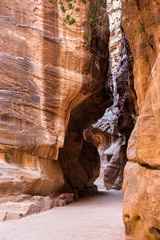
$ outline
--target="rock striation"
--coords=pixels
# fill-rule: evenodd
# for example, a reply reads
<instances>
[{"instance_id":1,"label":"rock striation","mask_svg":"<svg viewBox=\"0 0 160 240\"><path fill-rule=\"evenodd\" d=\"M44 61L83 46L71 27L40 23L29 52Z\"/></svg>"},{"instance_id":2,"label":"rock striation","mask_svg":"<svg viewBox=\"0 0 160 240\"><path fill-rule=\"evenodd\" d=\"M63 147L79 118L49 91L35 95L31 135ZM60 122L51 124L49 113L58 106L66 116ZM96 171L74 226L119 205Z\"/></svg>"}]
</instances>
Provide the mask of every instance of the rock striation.
<instances>
[{"instance_id":1,"label":"rock striation","mask_svg":"<svg viewBox=\"0 0 160 240\"><path fill-rule=\"evenodd\" d=\"M136 95L134 90L133 67L133 60L128 42L126 38L120 21L116 19L121 17L121 12L111 13L113 14L109 14L109 23L110 33L109 50L110 64L109 66L108 77L113 84L113 89L114 101L112 106L106 109L105 113L102 118L98 120L98 122L94 124L89 128L84 131L84 137L86 141L92 144L97 147L100 155L101 161L101 165L100 178L96 182L100 188L104 188L104 184L107 190L112 189L121 189L123 180L123 172L127 159L126 154L126 150L128 139L134 126L134 120L133 115L135 115L136 99ZM114 9L121 7L121 3L116 1L107 1L107 9L109 13ZM133 101L131 96L134 96Z\"/></svg>"},{"instance_id":2,"label":"rock striation","mask_svg":"<svg viewBox=\"0 0 160 240\"><path fill-rule=\"evenodd\" d=\"M89 128L84 131L84 136L85 140L96 147L97 147L98 151L100 155L101 168L100 169L100 175L98 179L96 180L95 184L97 184L99 188L104 188L104 185L107 190L108 190L112 188L115 189L121 189L122 185L122 179L124 166L126 162L126 158L125 155L121 154L120 153L125 145L126 141L125 140L125 136L121 135L118 130L117 127L118 118L117 115L118 107L117 109L114 105L114 108L111 107L105 111L105 113L102 118L98 120L98 122L94 124ZM122 170L120 169L123 168Z\"/></svg>"},{"instance_id":3,"label":"rock striation","mask_svg":"<svg viewBox=\"0 0 160 240\"><path fill-rule=\"evenodd\" d=\"M0 183L1 186L0 193L1 198L8 196L5 201L15 200L15 196L24 195L34 196L35 195L57 197L57 195L63 191L72 191L89 186L91 187L98 174L99 158L97 153L97 158L94 163L91 162L92 154L92 150L96 152L95 148L87 143L83 142L83 130L103 115L106 108L112 104L112 93L109 81L106 83L106 78L109 64L108 57L108 44L109 34L108 25L101 34L96 30L91 32L89 47L89 51L83 48L84 39L83 38L84 30L82 24L87 18L89 8L89 4L85 5L79 2L75 3L80 5L81 11L75 14L76 23L68 28L63 25L63 13L60 8L60 4L56 1L51 2L39 0L14 0L10 2L3 0L0 3L0 102L1 106L0 111ZM87 157L85 148L90 153ZM81 175L74 177L78 171ZM59 156L59 148L63 148L62 149Z\"/></svg>"},{"instance_id":4,"label":"rock striation","mask_svg":"<svg viewBox=\"0 0 160 240\"><path fill-rule=\"evenodd\" d=\"M127 154L129 161L125 169L123 190L124 192L124 196L123 217L126 228L126 239L142 240L151 239L160 239L160 222L159 213L160 209L158 204L160 200L158 192L159 192L160 172L160 156L159 149L160 145L159 124L159 111L160 107L159 100L160 83L159 85L160 73L160 21L159 17L160 11L160 5L159 1L144 0L140 1L124 1L123 2L124 15L123 20L123 27L126 35L129 41L134 61L133 71L139 110L139 116L134 129L129 140Z\"/></svg>"},{"instance_id":5,"label":"rock striation","mask_svg":"<svg viewBox=\"0 0 160 240\"><path fill-rule=\"evenodd\" d=\"M64 146L60 151L59 156L59 162L64 174L66 181L65 188L68 192L68 187L70 187L76 191L77 190L83 194L88 191L89 191L93 188L94 191L94 182L99 175L100 161L99 155L96 147L86 141L83 137L83 132L85 127L88 127L101 116L102 116L106 107L106 93L104 97L101 91L99 95L94 95L87 99L81 104L72 111L71 116L66 135Z\"/></svg>"}]
</instances>

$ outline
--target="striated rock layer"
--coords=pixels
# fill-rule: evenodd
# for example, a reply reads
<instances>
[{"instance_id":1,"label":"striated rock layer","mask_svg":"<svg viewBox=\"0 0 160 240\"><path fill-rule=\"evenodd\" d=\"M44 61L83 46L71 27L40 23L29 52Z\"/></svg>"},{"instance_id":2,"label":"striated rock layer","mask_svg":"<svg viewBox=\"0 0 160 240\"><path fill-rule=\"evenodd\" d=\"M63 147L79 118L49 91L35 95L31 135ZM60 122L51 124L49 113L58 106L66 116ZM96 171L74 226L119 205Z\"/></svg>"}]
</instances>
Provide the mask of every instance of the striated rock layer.
<instances>
[{"instance_id":1,"label":"striated rock layer","mask_svg":"<svg viewBox=\"0 0 160 240\"><path fill-rule=\"evenodd\" d=\"M118 130L117 127L117 120L118 122L117 114L117 110L119 109L114 106L113 110L112 107L108 109L107 109L104 115L101 119L99 119L97 123L94 124L89 128L84 131L84 136L85 140L93 145L98 149L100 156L101 166L100 171L100 175L95 184L97 184L99 188L103 189L104 187L108 190L112 188L120 190L122 186L122 179L124 166L127 160L125 154L122 153L124 148L126 142L125 140L125 136L121 135ZM95 155L94 158L95 160Z\"/></svg>"},{"instance_id":2,"label":"striated rock layer","mask_svg":"<svg viewBox=\"0 0 160 240\"><path fill-rule=\"evenodd\" d=\"M82 144L82 133L84 128L88 126L101 117L106 107L112 105L112 98L109 84L106 80L108 68L108 44L109 32L107 26L101 33L96 30L91 33L89 47L90 51L83 49L83 35L84 31L82 24L87 18L89 6L78 2L75 4L80 5L81 13L77 12L75 18L77 22L68 28L63 25L63 14L57 1L51 3L47 0L22 0L13 0L10 2L3 0L0 3L0 105L0 166L2 171L0 173L0 197L12 195L11 199L20 194L51 196L52 198L62 191L65 183L65 189L72 191L77 187L89 185L91 186L98 174L97 169L99 165L98 158L92 167L91 159L92 155L86 157L85 148L90 151L90 146L86 143ZM84 172L85 178L79 176L79 183L74 178L74 170L77 166L77 172ZM59 148L64 148L67 155L61 153L58 161ZM70 180L70 187L66 188L66 179ZM71 149L73 157L68 154ZM79 159L77 164L75 159ZM69 177L66 176L69 171Z\"/></svg>"},{"instance_id":3,"label":"striated rock layer","mask_svg":"<svg viewBox=\"0 0 160 240\"><path fill-rule=\"evenodd\" d=\"M139 116L134 129L129 140L127 153L129 161L125 169L124 182L124 197L123 216L126 228L126 239L142 240L151 239L160 239L160 208L159 204L160 199L159 195L160 171L160 106L160 17L160 5L159 1L144 0L140 1L127 1L123 0L123 7L126 15L123 19L123 27L128 39L131 42L130 45L134 59L134 67L133 72L135 80L135 89L137 94L139 110Z\"/></svg>"},{"instance_id":4,"label":"striated rock layer","mask_svg":"<svg viewBox=\"0 0 160 240\"><path fill-rule=\"evenodd\" d=\"M101 185L103 185L102 178L105 186L108 190L112 188L117 189L121 189L123 180L123 173L124 167L127 161L126 150L128 139L134 126L134 122L135 120L133 116L136 114L134 104L131 98L130 89L133 88L130 82L130 63L129 59L130 55L128 43L122 30L122 35L120 49L120 60L115 70L113 67L112 77L114 85L114 104L106 110L102 118L98 120L98 122L94 124L89 128L84 131L84 137L86 141L92 144L97 147L101 158ZM132 89L134 95L136 104L136 95ZM132 71L132 65L131 67L131 73Z\"/></svg>"},{"instance_id":5,"label":"striated rock layer","mask_svg":"<svg viewBox=\"0 0 160 240\"><path fill-rule=\"evenodd\" d=\"M109 0L111 1L107 1L107 10L113 14L109 14L109 26L110 30L109 51L110 62L109 67L108 76L111 82L113 82L113 89L114 101L112 106L106 109L105 113L102 118L98 120L98 122L94 124L89 128L84 131L84 137L86 141L92 144L97 147L100 155L101 163L101 167L100 176L98 180L97 178L96 184L98 184L100 188L104 188L104 184L107 190L112 188L120 190L122 186L124 166L125 166L127 160L126 153L126 148L129 137L134 126L134 119L131 115L135 115L136 95L133 86L134 81L132 71L133 73L133 61L129 45L124 33L123 29L121 25L121 21L117 21L117 17L121 18L121 12L113 12L112 11L113 8L120 8L122 4L118 1ZM133 99L132 102L131 95Z\"/></svg>"}]
</instances>

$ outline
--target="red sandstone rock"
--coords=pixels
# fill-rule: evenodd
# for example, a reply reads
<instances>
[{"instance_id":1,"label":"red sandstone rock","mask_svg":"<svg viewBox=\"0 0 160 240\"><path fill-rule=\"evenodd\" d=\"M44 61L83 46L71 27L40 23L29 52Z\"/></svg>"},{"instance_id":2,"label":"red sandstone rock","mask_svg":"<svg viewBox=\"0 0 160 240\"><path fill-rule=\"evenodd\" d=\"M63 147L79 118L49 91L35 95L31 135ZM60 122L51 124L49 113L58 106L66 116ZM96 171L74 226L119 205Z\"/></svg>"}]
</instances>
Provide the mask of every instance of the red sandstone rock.
<instances>
[{"instance_id":1,"label":"red sandstone rock","mask_svg":"<svg viewBox=\"0 0 160 240\"><path fill-rule=\"evenodd\" d=\"M47 0L28 0L20 1L14 0L10 2L3 0L0 3L0 115L0 193L3 203L12 196L20 196L24 194L45 196L50 195L55 196L62 191L63 186L66 181L66 174L63 165L57 161L59 149L63 147L65 138L70 130L67 130L71 112L79 106L84 106L78 110L81 117L81 131L79 132L77 124L76 133L81 142L84 128L101 117L106 107L110 105L112 101L111 93L109 83L105 85L108 66L108 43L109 35L108 28L104 29L101 35L95 32L91 36L90 51L86 51L83 47L83 36L84 30L82 24L86 19L88 12L89 6L78 2L76 4L80 4L81 12L75 14L76 24L67 28L63 24L63 14L57 1L51 3ZM78 162L77 171L82 172L88 171L83 180L83 176L79 179L78 186L87 187L95 178L95 167L91 168L91 161L86 160L87 164ZM21 214L25 215L29 212L36 212L39 205L38 201L34 209L30 209L30 202L26 211ZM73 170L71 167L73 158L68 158L67 169L70 175ZM74 191L74 187L76 180L72 178L69 190ZM6 214L6 219L18 215L11 210L8 216ZM82 144L78 147L77 161L82 149ZM94 104L94 119L90 108ZM83 124L84 111L87 111L86 117ZM72 200L63 200L64 204ZM70 152L70 146L67 146L67 151Z\"/></svg>"},{"instance_id":2,"label":"red sandstone rock","mask_svg":"<svg viewBox=\"0 0 160 240\"><path fill-rule=\"evenodd\" d=\"M159 1L144 0L140 1L123 1L123 2L124 11L129 14L130 18L127 17L123 17L123 27L128 39L131 40L130 45L134 59L134 69L135 89L137 94L139 110L139 116L134 130L130 138L128 148L128 157L130 162L128 163L125 171L124 184L124 201L123 216L126 228L126 239L142 240L151 239L160 239L160 224L159 213L160 209L158 203L160 200L158 187L160 180L159 172L160 166L160 123L159 125L160 117L160 93L160 26L160 5ZM135 33L135 31L140 32L142 33ZM134 161L136 163L130 163Z\"/></svg>"}]
</instances>

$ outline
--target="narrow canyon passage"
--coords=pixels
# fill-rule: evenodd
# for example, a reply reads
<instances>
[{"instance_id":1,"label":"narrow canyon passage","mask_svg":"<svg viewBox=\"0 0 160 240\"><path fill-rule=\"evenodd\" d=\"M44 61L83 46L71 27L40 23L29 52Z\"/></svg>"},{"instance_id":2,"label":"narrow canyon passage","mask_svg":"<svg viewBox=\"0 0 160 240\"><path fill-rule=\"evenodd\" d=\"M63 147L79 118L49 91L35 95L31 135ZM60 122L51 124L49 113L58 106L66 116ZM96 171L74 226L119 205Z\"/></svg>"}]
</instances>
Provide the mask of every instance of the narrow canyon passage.
<instances>
[{"instance_id":1,"label":"narrow canyon passage","mask_svg":"<svg viewBox=\"0 0 160 240\"><path fill-rule=\"evenodd\" d=\"M74 239L79 240L124 240L124 228L122 220L122 191L110 190L112 191L100 191L96 194L87 198L82 199L79 201L68 205L64 207L59 207L37 214L35 214L19 220L13 220L0 223L0 240L63 240L70 240Z\"/></svg>"},{"instance_id":2,"label":"narrow canyon passage","mask_svg":"<svg viewBox=\"0 0 160 240\"><path fill-rule=\"evenodd\" d=\"M0 0L0 240L125 240L160 240L160 61L160 0L21 0ZM85 197L76 202L73 202L77 197ZM123 184L124 200L122 194L122 183ZM63 207L56 207L68 204Z\"/></svg>"}]
</instances>

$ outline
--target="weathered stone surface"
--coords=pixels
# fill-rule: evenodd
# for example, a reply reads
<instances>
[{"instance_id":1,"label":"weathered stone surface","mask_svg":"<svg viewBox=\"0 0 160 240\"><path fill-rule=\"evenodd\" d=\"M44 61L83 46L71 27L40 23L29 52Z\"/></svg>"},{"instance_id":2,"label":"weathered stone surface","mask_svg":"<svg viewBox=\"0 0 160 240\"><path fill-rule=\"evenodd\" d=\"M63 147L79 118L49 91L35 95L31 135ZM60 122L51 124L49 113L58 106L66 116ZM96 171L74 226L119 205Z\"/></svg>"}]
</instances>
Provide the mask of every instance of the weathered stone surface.
<instances>
[{"instance_id":1,"label":"weathered stone surface","mask_svg":"<svg viewBox=\"0 0 160 240\"><path fill-rule=\"evenodd\" d=\"M92 70L91 77L99 79L99 84L95 86L95 90L93 91L94 86L90 86L92 90L92 95L86 98L85 100L72 110L65 138L64 147L60 151L58 159L61 167L64 173L65 181L64 191L69 191L73 188L76 193L78 191L80 195L97 190L97 186L94 186L94 182L99 174L99 169L100 165L99 160L99 155L97 149L89 143L86 142L83 138L83 133L84 129L88 127L93 123L97 121L103 114L106 108L112 104L112 96L111 87L107 76L109 64L109 54L108 50L109 34L108 28L104 31L99 31L95 29L94 30L91 35L90 44L90 51L94 59L93 65L96 69L97 62L99 67L98 73L95 69Z\"/></svg>"},{"instance_id":2,"label":"weathered stone surface","mask_svg":"<svg viewBox=\"0 0 160 240\"><path fill-rule=\"evenodd\" d=\"M47 195L50 193L54 194L55 193L56 193L60 190L64 183L63 174L58 162L58 161L53 162L52 160L48 160L44 159L39 162L37 169L27 168L22 169L22 167L16 166L10 163L7 163L1 160L0 161L0 197L3 197L5 195L15 195L23 193L28 194L30 194L35 195L33 194ZM43 164L40 163L43 161Z\"/></svg>"},{"instance_id":3,"label":"weathered stone surface","mask_svg":"<svg viewBox=\"0 0 160 240\"><path fill-rule=\"evenodd\" d=\"M112 104L112 95L109 82L106 82L108 67L108 46L109 34L108 25L101 33L97 30L91 32L88 51L83 48L84 38L83 39L84 29L82 24L87 18L89 8L89 4L85 5L80 1L75 4L82 9L80 13L77 12L75 17L76 23L68 28L63 25L63 14L57 0L51 3L47 0L39 0L35 1L31 0L13 0L11 3L6 0L1 0L0 5L0 126L0 195L2 204L7 203L7 198L14 201L17 197L23 201L20 196L24 194L31 195L40 195L44 196L51 195L53 197L62 192L62 188L72 192L78 187L95 189L93 183L98 175L99 166L98 155L96 160L92 164L92 150L97 151L94 147L82 142L83 138L83 130L99 118L101 117L106 107ZM59 156L60 162L58 160L59 148L63 148L60 152L66 151L68 155L63 155L63 159ZM66 181L67 176L67 171L69 173L70 184ZM66 200L60 199L60 205L64 205ZM10 210L10 218L17 215L12 214ZM90 154L86 155L85 147ZM77 171L80 175L75 175Z\"/></svg>"},{"instance_id":4,"label":"weathered stone surface","mask_svg":"<svg viewBox=\"0 0 160 240\"><path fill-rule=\"evenodd\" d=\"M122 181L122 174L119 180L116 184L114 184L120 173L120 170L123 164L123 169L126 161L126 158L120 158L120 150L122 145L125 145L125 137L119 134L117 127L117 123L118 119L116 114L117 114L118 107L114 106L106 110L106 111L102 118L98 120L98 122L94 124L89 128L84 131L84 137L86 141L95 146L98 150L100 155L101 165L100 176L97 180L95 184L98 184L102 189L103 183L108 191L110 189L112 188L121 189ZM94 158L94 160L96 156L95 154Z\"/></svg>"},{"instance_id":5,"label":"weathered stone surface","mask_svg":"<svg viewBox=\"0 0 160 240\"><path fill-rule=\"evenodd\" d=\"M30 169L23 169L19 167L5 162L1 160L0 163L0 220L2 221L14 219L18 219L25 216L47 210L54 206L58 206L61 205L58 196L57 198L58 200L53 199L48 196L45 197L41 196L31 196L35 194L48 195L49 192L53 192L52 193L53 198L60 190L64 183L62 172L58 164L57 166L58 161L54 162L56 164L53 169L52 166L53 162L50 162L50 160L42 160L44 161L48 161L45 169L40 167L34 170ZM71 199L63 200L63 206L73 201ZM48 173L44 176L44 169ZM27 195L22 195L23 192Z\"/></svg>"},{"instance_id":6,"label":"weathered stone surface","mask_svg":"<svg viewBox=\"0 0 160 240\"><path fill-rule=\"evenodd\" d=\"M89 128L85 130L84 135L85 140L97 147L100 155L101 161L101 165L100 176L97 180L95 184L98 184L101 189L104 185L107 190L112 188L117 189L121 189L123 180L123 171L127 160L126 153L126 148L128 139L132 130L134 126L134 120L132 115L135 115L136 99L136 95L133 86L134 81L133 76L133 61L130 50L129 45L122 28L120 21L116 21L118 16L122 13L116 13L111 14L109 18L110 24L110 40L109 44L110 62L108 77L113 84L113 88L114 102L112 106L106 110L102 118L98 120L98 122L94 124ZM108 2L108 12L112 11L113 8L121 7L120 2L111 1ZM134 104L131 98L132 94L134 97Z\"/></svg>"},{"instance_id":7,"label":"weathered stone surface","mask_svg":"<svg viewBox=\"0 0 160 240\"><path fill-rule=\"evenodd\" d=\"M144 240L149 239L160 239L160 229L159 208L158 203L160 200L158 193L159 192L158 187L160 180L159 174L160 164L160 133L159 121L160 97L160 86L159 82L160 78L160 21L159 17L160 11L160 5L158 1L145 0L139 1L134 1L123 1L124 10L130 16L130 20L127 17L123 19L123 27L128 39L131 40L130 45L134 59L134 67L135 89L137 94L139 110L139 117L134 130L129 141L128 150L128 156L129 160L136 163L127 163L126 172L124 179L124 206L123 210L124 214L124 219L126 227L126 239L140 239ZM134 31L140 32L139 34Z\"/></svg>"},{"instance_id":8,"label":"weathered stone surface","mask_svg":"<svg viewBox=\"0 0 160 240\"><path fill-rule=\"evenodd\" d=\"M65 187L65 191L70 191L69 189L77 190L82 194L88 192L88 188L95 189L93 185L94 182L99 175L100 164L100 160L99 155L97 150L94 146L87 142L83 138L83 130L88 127L101 116L103 115L105 108L111 104L111 101L107 98L107 94L100 93L96 94L87 99L81 104L72 111L71 116L66 135L64 146L60 151L59 156L59 162L64 174L66 182Z\"/></svg>"},{"instance_id":9,"label":"weathered stone surface","mask_svg":"<svg viewBox=\"0 0 160 240\"><path fill-rule=\"evenodd\" d=\"M124 199L123 218L126 228L126 239L140 239L144 240L149 239L151 240L160 239L160 217L159 194L160 188L159 183L160 175L160 171L155 169L155 170L148 168L137 163L128 162L125 170L124 176L125 180L123 187L124 191Z\"/></svg>"},{"instance_id":10,"label":"weathered stone surface","mask_svg":"<svg viewBox=\"0 0 160 240\"><path fill-rule=\"evenodd\" d=\"M136 96L134 89L133 67L132 58L129 45L122 28L122 36L120 50L120 55L121 57L117 68L116 77L117 88L118 98L118 124L117 122L119 132L124 135L125 134L127 141L129 137L134 126L135 125L133 116L136 115L137 104L136 101L137 101ZM133 96L134 95L133 101L131 97L132 96Z\"/></svg>"},{"instance_id":11,"label":"weathered stone surface","mask_svg":"<svg viewBox=\"0 0 160 240\"><path fill-rule=\"evenodd\" d=\"M27 151L48 159L57 159L58 152L58 148L63 146L65 133L71 110L77 105L93 93L101 89L104 82L101 71L106 72L107 68L102 69L99 61L106 60L103 65L107 66L107 59L105 58L108 52L106 47L106 51L101 53L97 56L83 49L83 31L82 23L86 18L88 7L81 4L82 10L76 17L77 24L66 29L63 25L63 15L57 2L49 3L47 0L43 1L12 1L11 5L5 0L0 2L1 40L1 100L1 132L0 147L1 151L14 148ZM93 42L93 47L92 51L96 50Z\"/></svg>"},{"instance_id":12,"label":"weathered stone surface","mask_svg":"<svg viewBox=\"0 0 160 240\"><path fill-rule=\"evenodd\" d=\"M74 194L72 193L69 193L65 194L61 194L57 197L55 198L51 198L48 196L45 197L41 196L37 196L21 195L21 197L17 196L10 196L7 200L3 198L4 203L0 203L0 221L3 221L15 219L19 219L26 216L44 211L45 211L52 208L53 207L64 206L74 201Z\"/></svg>"},{"instance_id":13,"label":"weathered stone surface","mask_svg":"<svg viewBox=\"0 0 160 240\"><path fill-rule=\"evenodd\" d=\"M58 196L58 197L53 200L53 206L64 206L68 204L73 202L75 199L74 200L74 196L75 198L74 193L64 193L66 194L62 194Z\"/></svg>"}]
</instances>

